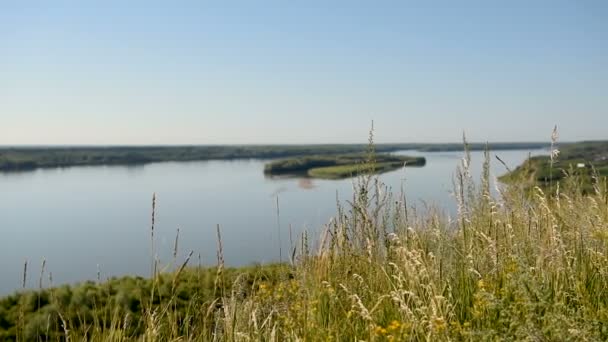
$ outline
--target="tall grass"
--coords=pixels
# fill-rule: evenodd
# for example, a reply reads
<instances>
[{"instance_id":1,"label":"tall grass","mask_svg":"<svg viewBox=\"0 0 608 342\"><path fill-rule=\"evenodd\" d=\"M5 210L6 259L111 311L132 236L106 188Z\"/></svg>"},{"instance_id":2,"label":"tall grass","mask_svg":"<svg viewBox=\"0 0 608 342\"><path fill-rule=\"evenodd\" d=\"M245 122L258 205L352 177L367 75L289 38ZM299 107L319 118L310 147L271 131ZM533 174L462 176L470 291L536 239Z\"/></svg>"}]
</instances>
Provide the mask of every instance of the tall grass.
<instances>
[{"instance_id":1,"label":"tall grass","mask_svg":"<svg viewBox=\"0 0 608 342\"><path fill-rule=\"evenodd\" d=\"M314 341L485 341L508 340L551 341L608 341L608 197L606 182L597 176L593 194L583 194L580 182L572 176L556 184L549 194L537 187L531 194L516 182L510 185L499 185L490 176L490 152L486 151L481 180L471 178L469 154L467 150L455 176L455 199L458 204L458 215L454 219L437 210L417 211L406 204L404 195L395 197L371 172L355 179L352 200L337 204L337 212L313 249L306 231L291 252L291 264L239 269L224 268L220 225L218 225L218 266L210 269L185 267L193 253L173 272L156 272L156 262L153 249L152 278L148 280L133 278L89 285L68 297L63 287L39 292L37 310L28 310L31 300L26 292L14 297L17 305L32 314L19 326L0 336L5 339L53 341ZM373 137L370 133L369 163L373 163ZM0 320L0 335L4 323Z\"/></svg>"}]
</instances>

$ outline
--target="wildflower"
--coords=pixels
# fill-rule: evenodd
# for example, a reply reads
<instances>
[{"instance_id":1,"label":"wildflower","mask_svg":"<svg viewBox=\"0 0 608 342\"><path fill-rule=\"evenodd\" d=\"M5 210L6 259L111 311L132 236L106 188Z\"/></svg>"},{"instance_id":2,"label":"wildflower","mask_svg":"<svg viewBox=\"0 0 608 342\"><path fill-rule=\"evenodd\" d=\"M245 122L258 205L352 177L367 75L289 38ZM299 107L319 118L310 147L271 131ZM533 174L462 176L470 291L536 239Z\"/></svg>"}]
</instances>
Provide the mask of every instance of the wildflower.
<instances>
[{"instance_id":1,"label":"wildflower","mask_svg":"<svg viewBox=\"0 0 608 342\"><path fill-rule=\"evenodd\" d=\"M383 326L376 326L375 330L375 334L378 335L386 335L388 331L386 330L388 329L381 327Z\"/></svg>"},{"instance_id":2,"label":"wildflower","mask_svg":"<svg viewBox=\"0 0 608 342\"><path fill-rule=\"evenodd\" d=\"M433 322L434 328L438 331L444 331L447 325L444 319L440 317L436 318L435 318Z\"/></svg>"},{"instance_id":3,"label":"wildflower","mask_svg":"<svg viewBox=\"0 0 608 342\"><path fill-rule=\"evenodd\" d=\"M401 323L399 321L395 320L394 320L389 324L388 329L389 330L394 331L399 329L401 327Z\"/></svg>"}]
</instances>

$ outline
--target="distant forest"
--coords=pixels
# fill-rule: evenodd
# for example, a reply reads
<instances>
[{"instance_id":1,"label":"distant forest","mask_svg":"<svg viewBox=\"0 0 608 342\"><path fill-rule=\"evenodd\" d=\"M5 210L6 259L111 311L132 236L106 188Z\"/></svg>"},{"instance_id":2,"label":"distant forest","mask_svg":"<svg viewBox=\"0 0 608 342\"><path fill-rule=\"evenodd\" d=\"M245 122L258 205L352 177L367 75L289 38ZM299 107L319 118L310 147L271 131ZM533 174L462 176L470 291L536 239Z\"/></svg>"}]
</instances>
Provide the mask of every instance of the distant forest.
<instances>
[{"instance_id":1,"label":"distant forest","mask_svg":"<svg viewBox=\"0 0 608 342\"><path fill-rule=\"evenodd\" d=\"M139 147L129 146L95 147L0 147L0 171L19 171L43 168L94 165L127 165L169 161L229 160L234 159L267 159L291 157L314 155L330 155L335 154L358 153L365 151L367 144L324 144L322 145L245 145L189 146L143 146ZM375 144L376 151L382 153L404 150L415 150L425 152L450 151L458 151L463 149L463 145L457 143L435 144L407 143L403 144ZM547 143L492 143L488 145L491 150L534 149L548 147ZM483 143L469 144L469 150L483 150L487 145Z\"/></svg>"}]
</instances>

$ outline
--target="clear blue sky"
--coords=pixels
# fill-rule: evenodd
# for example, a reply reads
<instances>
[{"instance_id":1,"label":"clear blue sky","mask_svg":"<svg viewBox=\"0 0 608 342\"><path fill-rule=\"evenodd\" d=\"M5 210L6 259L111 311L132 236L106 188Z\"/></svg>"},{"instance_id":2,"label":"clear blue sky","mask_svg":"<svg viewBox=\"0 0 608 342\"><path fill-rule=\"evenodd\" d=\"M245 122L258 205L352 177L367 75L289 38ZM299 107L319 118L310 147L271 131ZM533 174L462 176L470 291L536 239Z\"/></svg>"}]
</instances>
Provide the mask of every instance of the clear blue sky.
<instances>
[{"instance_id":1,"label":"clear blue sky","mask_svg":"<svg viewBox=\"0 0 608 342\"><path fill-rule=\"evenodd\" d=\"M365 142L371 119L375 120L379 142L432 142L459 141L463 129L475 141L512 141L547 140L554 124L559 125L562 140L608 139L608 1L346 1L141 1L1 1L0 6L0 145L31 144L196 144L249 143L338 143Z\"/></svg>"}]
</instances>

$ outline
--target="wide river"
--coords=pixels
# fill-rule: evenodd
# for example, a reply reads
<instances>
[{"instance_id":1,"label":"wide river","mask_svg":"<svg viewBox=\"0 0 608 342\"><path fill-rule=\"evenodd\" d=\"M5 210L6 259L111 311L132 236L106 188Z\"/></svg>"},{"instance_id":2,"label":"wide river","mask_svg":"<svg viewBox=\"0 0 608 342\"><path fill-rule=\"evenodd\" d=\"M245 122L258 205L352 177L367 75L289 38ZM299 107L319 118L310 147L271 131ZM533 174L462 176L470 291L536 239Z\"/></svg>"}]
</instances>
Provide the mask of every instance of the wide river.
<instances>
[{"instance_id":1,"label":"wide river","mask_svg":"<svg viewBox=\"0 0 608 342\"><path fill-rule=\"evenodd\" d=\"M18 173L0 173L0 295L11 293L22 286L24 262L28 262L27 287L37 287L42 260L47 260L44 286L48 286L48 272L52 272L54 285L97 279L98 270L102 278L130 274L149 275L151 262L150 231L152 194L157 193L155 250L164 266L171 262L176 231L180 229L178 260L183 260L190 251L194 251L193 264L201 263L209 266L216 262L216 225L220 223L225 257L227 265L244 265L279 260L279 228L281 236L283 261L288 257L290 224L295 239L305 228L314 239L336 211L336 192L341 200L351 199L353 182L349 179L336 180L270 179L263 175L264 160L238 160L231 161L173 162L149 164L141 166L102 166L47 169ZM453 214L455 206L452 182L456 167L462 157L462 152L426 152L404 151L399 154L426 156L427 166L385 173L379 178L396 192L404 185L409 202L420 207L424 202L436 204ZM512 168L522 163L529 154L542 154L541 149L492 152L492 171L495 176L505 173L505 169L493 156L498 155ZM472 174L479 177L483 152L472 152ZM279 222L276 209L277 195L279 203Z\"/></svg>"}]
</instances>

